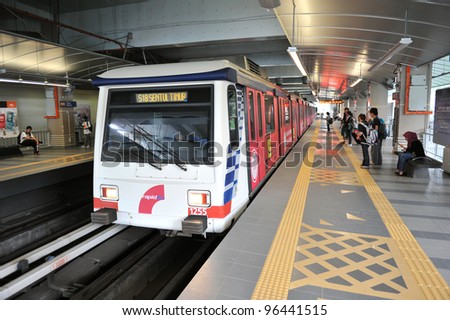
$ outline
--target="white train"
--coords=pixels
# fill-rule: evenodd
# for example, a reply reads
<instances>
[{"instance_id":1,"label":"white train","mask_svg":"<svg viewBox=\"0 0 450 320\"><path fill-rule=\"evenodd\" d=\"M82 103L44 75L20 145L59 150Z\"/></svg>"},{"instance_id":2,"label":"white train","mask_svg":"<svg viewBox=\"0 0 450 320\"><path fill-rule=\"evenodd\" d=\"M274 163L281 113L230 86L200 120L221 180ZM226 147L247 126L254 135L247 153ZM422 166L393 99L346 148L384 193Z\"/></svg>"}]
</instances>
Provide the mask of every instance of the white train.
<instances>
[{"instance_id":1,"label":"white train","mask_svg":"<svg viewBox=\"0 0 450 320\"><path fill-rule=\"evenodd\" d=\"M220 233L227 229L242 212L267 178L269 174L313 121L316 111L300 98L289 94L260 76L227 61L206 61L131 67L108 71L93 82L100 88L99 94L94 164L94 210L91 221L106 224L112 223L160 229L172 234L193 234Z\"/></svg>"}]
</instances>

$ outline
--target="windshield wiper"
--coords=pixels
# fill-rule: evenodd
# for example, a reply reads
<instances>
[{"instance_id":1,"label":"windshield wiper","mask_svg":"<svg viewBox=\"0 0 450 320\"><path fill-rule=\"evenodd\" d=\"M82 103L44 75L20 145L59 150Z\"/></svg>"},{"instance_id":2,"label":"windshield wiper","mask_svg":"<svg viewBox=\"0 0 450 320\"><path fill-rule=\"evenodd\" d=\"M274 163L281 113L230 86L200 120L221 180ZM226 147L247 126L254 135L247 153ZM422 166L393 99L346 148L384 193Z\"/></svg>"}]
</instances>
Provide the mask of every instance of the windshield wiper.
<instances>
[{"instance_id":1,"label":"windshield wiper","mask_svg":"<svg viewBox=\"0 0 450 320\"><path fill-rule=\"evenodd\" d=\"M168 147L161 143L155 140L152 135L138 125L134 130L144 137L145 138L149 140L163 151L167 152L167 154L173 157L176 161L173 162L174 164L184 171L188 171L184 164L176 162L178 161L182 162L182 161L178 155L172 150Z\"/></svg>"},{"instance_id":2,"label":"windshield wiper","mask_svg":"<svg viewBox=\"0 0 450 320\"><path fill-rule=\"evenodd\" d=\"M154 162L149 161L145 161L145 157L144 157L138 153L133 153L135 152L131 151L131 154L138 157L140 160L144 160L144 162L148 163L148 164L157 169L161 171L162 169L162 165ZM134 143L142 148L148 152L146 153L148 153L153 156L154 159L156 156L152 151L144 148L140 145L134 141L132 142Z\"/></svg>"}]
</instances>

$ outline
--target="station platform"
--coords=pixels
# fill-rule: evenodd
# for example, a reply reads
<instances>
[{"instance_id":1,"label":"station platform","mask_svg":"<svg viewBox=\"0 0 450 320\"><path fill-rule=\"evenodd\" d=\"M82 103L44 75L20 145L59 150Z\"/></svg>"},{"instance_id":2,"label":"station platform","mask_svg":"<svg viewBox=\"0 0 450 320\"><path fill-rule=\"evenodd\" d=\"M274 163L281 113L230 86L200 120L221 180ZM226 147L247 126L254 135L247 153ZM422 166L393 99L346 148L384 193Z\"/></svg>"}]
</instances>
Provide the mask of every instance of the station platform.
<instances>
[{"instance_id":1,"label":"station platform","mask_svg":"<svg viewBox=\"0 0 450 320\"><path fill-rule=\"evenodd\" d=\"M336 126L330 134L326 130L325 120L317 120L305 134L182 293L178 299L219 299L223 300L244 299L268 300L335 299L353 300L364 299L417 300L428 299L437 300L450 299L450 218L448 211L450 204L450 177L440 169L429 169L428 177L401 177L394 174L397 156L391 153L390 139L383 142L383 165L361 170L362 154L360 145L343 146Z\"/></svg>"},{"instance_id":2,"label":"station platform","mask_svg":"<svg viewBox=\"0 0 450 320\"><path fill-rule=\"evenodd\" d=\"M48 171L64 167L91 161L93 160L93 149L85 149L78 147L69 147L65 148L61 147L45 147L40 149L40 155L35 156L32 149L23 151L23 155L20 155L0 158L0 181L5 181Z\"/></svg>"}]
</instances>

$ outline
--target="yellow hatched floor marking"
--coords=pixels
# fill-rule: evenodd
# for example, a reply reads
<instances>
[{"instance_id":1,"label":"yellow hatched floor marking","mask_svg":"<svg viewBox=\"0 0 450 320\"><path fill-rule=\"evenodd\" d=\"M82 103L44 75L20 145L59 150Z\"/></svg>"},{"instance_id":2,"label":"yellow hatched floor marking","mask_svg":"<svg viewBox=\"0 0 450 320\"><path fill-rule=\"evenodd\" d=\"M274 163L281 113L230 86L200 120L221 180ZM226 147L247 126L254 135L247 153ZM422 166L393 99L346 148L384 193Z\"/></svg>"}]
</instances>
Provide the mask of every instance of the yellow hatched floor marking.
<instances>
[{"instance_id":1,"label":"yellow hatched floor marking","mask_svg":"<svg viewBox=\"0 0 450 320\"><path fill-rule=\"evenodd\" d=\"M295 256L303 215L303 213L306 202L312 167L308 165L309 161L304 161L298 175L288 202L282 219L278 228L261 273L252 295L252 299L257 300L283 300L287 299L290 285L292 272L295 260ZM315 147L309 147L307 156L309 160L314 159ZM317 140L320 126L317 126L314 132L312 140L313 142Z\"/></svg>"},{"instance_id":2,"label":"yellow hatched floor marking","mask_svg":"<svg viewBox=\"0 0 450 320\"><path fill-rule=\"evenodd\" d=\"M311 170L310 182L319 182L332 184L355 185L361 185L356 174L353 172L348 172L319 168L315 168Z\"/></svg>"},{"instance_id":3,"label":"yellow hatched floor marking","mask_svg":"<svg viewBox=\"0 0 450 320\"><path fill-rule=\"evenodd\" d=\"M303 287L308 285L356 294L389 299L424 299L423 295L409 271L404 259L395 259L400 256L397 246L391 238L316 228L303 224L297 251L299 255L294 265L296 271L292 276L291 289Z\"/></svg>"},{"instance_id":4,"label":"yellow hatched floor marking","mask_svg":"<svg viewBox=\"0 0 450 320\"><path fill-rule=\"evenodd\" d=\"M395 209L385 196L368 171L364 169L360 169L359 165L360 161L350 147L344 147L360 179L363 183L374 205L381 217L388 231L398 247L418 285L426 299L450 299L450 291L448 285L405 224Z\"/></svg>"}]
</instances>

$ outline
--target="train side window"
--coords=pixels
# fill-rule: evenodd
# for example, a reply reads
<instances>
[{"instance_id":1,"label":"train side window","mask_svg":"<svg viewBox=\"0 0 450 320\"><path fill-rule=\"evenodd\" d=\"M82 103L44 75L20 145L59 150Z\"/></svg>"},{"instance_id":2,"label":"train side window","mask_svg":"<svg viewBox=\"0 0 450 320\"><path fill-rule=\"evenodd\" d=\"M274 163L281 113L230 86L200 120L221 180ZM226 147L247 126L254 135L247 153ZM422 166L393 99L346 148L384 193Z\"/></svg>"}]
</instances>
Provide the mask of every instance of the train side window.
<instances>
[{"instance_id":1,"label":"train side window","mask_svg":"<svg viewBox=\"0 0 450 320\"><path fill-rule=\"evenodd\" d=\"M239 148L239 130L238 115L237 100L237 96L235 87L230 85L228 88L228 111L229 125L229 129L230 145L232 149Z\"/></svg>"},{"instance_id":2,"label":"train side window","mask_svg":"<svg viewBox=\"0 0 450 320\"><path fill-rule=\"evenodd\" d=\"M266 117L266 133L268 133L272 132L275 128L274 109L274 100L273 96L269 95L265 95Z\"/></svg>"},{"instance_id":3,"label":"train side window","mask_svg":"<svg viewBox=\"0 0 450 320\"><path fill-rule=\"evenodd\" d=\"M262 123L263 125L262 114L262 104L261 95L259 92L257 96L258 112L258 117L259 133L259 137L262 137L263 135L263 128Z\"/></svg>"},{"instance_id":4,"label":"train side window","mask_svg":"<svg viewBox=\"0 0 450 320\"><path fill-rule=\"evenodd\" d=\"M249 104L249 108L250 126L250 130L251 140L254 141L256 137L255 130L255 122L254 103L254 98L253 93L254 92L250 91L248 93Z\"/></svg>"},{"instance_id":5,"label":"train side window","mask_svg":"<svg viewBox=\"0 0 450 320\"><path fill-rule=\"evenodd\" d=\"M288 124L290 123L291 104L291 102L290 101L286 101L284 106L285 112L285 123Z\"/></svg>"}]
</instances>

